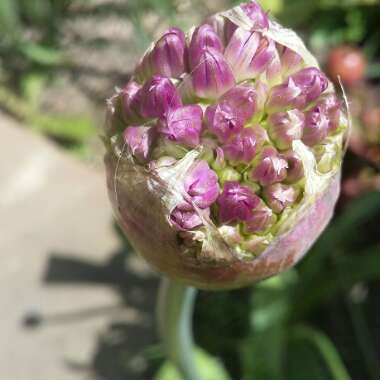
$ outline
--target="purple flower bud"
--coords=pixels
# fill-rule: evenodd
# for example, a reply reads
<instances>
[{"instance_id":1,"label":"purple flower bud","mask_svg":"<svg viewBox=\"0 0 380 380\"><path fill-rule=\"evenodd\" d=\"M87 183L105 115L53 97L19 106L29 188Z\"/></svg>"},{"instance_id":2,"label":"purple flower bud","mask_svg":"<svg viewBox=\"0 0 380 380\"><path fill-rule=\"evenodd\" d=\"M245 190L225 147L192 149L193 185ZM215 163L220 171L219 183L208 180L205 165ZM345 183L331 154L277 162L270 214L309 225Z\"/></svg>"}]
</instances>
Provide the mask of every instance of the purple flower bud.
<instances>
[{"instance_id":1,"label":"purple flower bud","mask_svg":"<svg viewBox=\"0 0 380 380\"><path fill-rule=\"evenodd\" d=\"M270 115L268 120L269 124L269 134L271 138L275 143L278 148L282 150L287 149L291 147L294 140L301 139L302 135L305 116L301 111L295 109L290 111L274 113Z\"/></svg>"},{"instance_id":2,"label":"purple flower bud","mask_svg":"<svg viewBox=\"0 0 380 380\"><path fill-rule=\"evenodd\" d=\"M219 208L219 218L222 223L236 223L249 220L252 216L253 211L260 202L260 198L255 195L249 187L240 185L238 181L227 181L224 186L223 193L219 197L217 201Z\"/></svg>"},{"instance_id":3,"label":"purple flower bud","mask_svg":"<svg viewBox=\"0 0 380 380\"><path fill-rule=\"evenodd\" d=\"M141 113L144 117L151 118L162 117L170 109L174 109L182 105L181 99L174 84L167 78L157 75L145 83L141 90Z\"/></svg>"},{"instance_id":4,"label":"purple flower bud","mask_svg":"<svg viewBox=\"0 0 380 380\"><path fill-rule=\"evenodd\" d=\"M226 41L225 36L225 25L226 21L224 17L218 14L209 17L205 20L205 24L206 23L212 27L215 32L218 36L223 45L224 45Z\"/></svg>"},{"instance_id":5,"label":"purple flower bud","mask_svg":"<svg viewBox=\"0 0 380 380\"><path fill-rule=\"evenodd\" d=\"M218 139L222 142L226 141L232 136L239 132L243 127L244 120L241 116L238 109L231 107L228 103L224 102L222 103L210 106L206 110L205 114L206 124L209 131L218 137Z\"/></svg>"},{"instance_id":6,"label":"purple flower bud","mask_svg":"<svg viewBox=\"0 0 380 380\"><path fill-rule=\"evenodd\" d=\"M285 76L291 75L300 69L303 63L303 59L302 58L299 54L287 47L284 47L281 54L281 58L282 74Z\"/></svg>"},{"instance_id":7,"label":"purple flower bud","mask_svg":"<svg viewBox=\"0 0 380 380\"><path fill-rule=\"evenodd\" d=\"M248 2L241 5L242 10L246 13L253 22L253 28L258 29L268 29L269 27L269 19L267 14L263 9L258 3L257 1L252 0Z\"/></svg>"},{"instance_id":8,"label":"purple flower bud","mask_svg":"<svg viewBox=\"0 0 380 380\"><path fill-rule=\"evenodd\" d=\"M266 186L274 183L283 181L286 177L288 164L286 160L281 156L278 153L275 149L271 147L266 147L263 151L258 159L256 166L251 173L252 179L258 181L262 186Z\"/></svg>"},{"instance_id":9,"label":"purple flower bud","mask_svg":"<svg viewBox=\"0 0 380 380\"><path fill-rule=\"evenodd\" d=\"M272 226L275 222L277 218L271 209L265 205L265 203L261 201L258 205L254 210L250 219L245 222L245 228L246 232L251 233L261 233L265 231Z\"/></svg>"},{"instance_id":10,"label":"purple flower bud","mask_svg":"<svg viewBox=\"0 0 380 380\"><path fill-rule=\"evenodd\" d=\"M341 114L341 108L342 104L335 94L330 94L325 96L320 100L319 105L325 109L327 113L329 120L329 132L335 132L338 127L339 127Z\"/></svg>"},{"instance_id":11,"label":"purple flower bud","mask_svg":"<svg viewBox=\"0 0 380 380\"><path fill-rule=\"evenodd\" d=\"M298 155L294 152L293 151L289 151L284 154L284 158L287 160L288 165L287 172L287 176L285 182L288 183L294 183L300 180L304 177L304 170L302 161Z\"/></svg>"},{"instance_id":12,"label":"purple flower bud","mask_svg":"<svg viewBox=\"0 0 380 380\"><path fill-rule=\"evenodd\" d=\"M306 115L304 128L302 140L305 144L309 146L313 146L319 143L326 138L329 130L329 118L327 112L323 106L318 105L308 112Z\"/></svg>"},{"instance_id":13,"label":"purple flower bud","mask_svg":"<svg viewBox=\"0 0 380 380\"><path fill-rule=\"evenodd\" d=\"M299 191L292 187L287 185L279 184L281 183L277 183L272 185L265 188L263 193L264 197L267 201L268 204L274 212L279 213L283 211L286 207L290 206L298 199Z\"/></svg>"},{"instance_id":14,"label":"purple flower bud","mask_svg":"<svg viewBox=\"0 0 380 380\"><path fill-rule=\"evenodd\" d=\"M328 81L325 75L318 69L314 67L310 67L299 71L287 79L287 81L284 83L274 87L270 94L267 106L268 111L271 112L292 108L304 108L313 101L317 99L326 89L328 85Z\"/></svg>"},{"instance_id":15,"label":"purple flower bud","mask_svg":"<svg viewBox=\"0 0 380 380\"><path fill-rule=\"evenodd\" d=\"M251 2L244 3L240 5L241 8L252 21L252 31L263 31L269 29L269 19L267 14L259 4L255 1L249 1ZM225 31L226 41L229 41L231 37L238 27L237 25L228 19L226 19L225 24Z\"/></svg>"},{"instance_id":16,"label":"purple flower bud","mask_svg":"<svg viewBox=\"0 0 380 380\"><path fill-rule=\"evenodd\" d=\"M199 144L202 125L202 119L203 113L202 108L198 105L188 105L168 110L164 117L159 120L158 127L159 132L165 136L168 140L191 147L195 147Z\"/></svg>"},{"instance_id":17,"label":"purple flower bud","mask_svg":"<svg viewBox=\"0 0 380 380\"><path fill-rule=\"evenodd\" d=\"M245 163L247 164L251 162L255 156L257 149L258 145L260 146L263 142L258 135L256 131L252 128L244 128L240 133L232 137L227 143L223 145L223 150L226 158L234 163Z\"/></svg>"},{"instance_id":18,"label":"purple flower bud","mask_svg":"<svg viewBox=\"0 0 380 380\"><path fill-rule=\"evenodd\" d=\"M131 126L124 131L123 136L125 143L128 147L132 155L140 161L144 162L149 158L150 148L153 142L155 136L155 132L153 127Z\"/></svg>"},{"instance_id":19,"label":"purple flower bud","mask_svg":"<svg viewBox=\"0 0 380 380\"><path fill-rule=\"evenodd\" d=\"M201 51L199 55L199 60L193 69L191 74L192 82L192 87L195 95L201 98L205 98L210 100L217 99L235 85L235 81L233 73L229 65L222 54L218 50L207 48Z\"/></svg>"},{"instance_id":20,"label":"purple flower bud","mask_svg":"<svg viewBox=\"0 0 380 380\"><path fill-rule=\"evenodd\" d=\"M290 77L287 82L273 87L271 91L269 97L267 105L266 103L266 108L268 112L274 112L288 109L292 108L296 102L297 97L301 97L302 90L295 84L294 80Z\"/></svg>"},{"instance_id":21,"label":"purple flower bud","mask_svg":"<svg viewBox=\"0 0 380 380\"><path fill-rule=\"evenodd\" d=\"M255 87L257 95L256 99L257 109L259 112L260 115L264 110L268 95L268 85L262 81L260 80L256 80L255 83Z\"/></svg>"},{"instance_id":22,"label":"purple flower bud","mask_svg":"<svg viewBox=\"0 0 380 380\"><path fill-rule=\"evenodd\" d=\"M232 36L225 50L225 56L231 67L238 81L255 78L259 74L265 70L271 62L275 56L275 46L274 42L262 37L259 32L251 32L238 27Z\"/></svg>"},{"instance_id":23,"label":"purple flower bud","mask_svg":"<svg viewBox=\"0 0 380 380\"><path fill-rule=\"evenodd\" d=\"M121 98L120 98L123 117L126 123L128 123L136 121L140 121L141 117L139 114L139 109L141 93L140 91L141 87L140 85L133 81L131 81L121 90Z\"/></svg>"},{"instance_id":24,"label":"purple flower bud","mask_svg":"<svg viewBox=\"0 0 380 380\"><path fill-rule=\"evenodd\" d=\"M303 107L311 102L315 100L327 89L328 85L328 80L324 73L323 73L317 68L313 67L309 67L299 71L291 76L295 83L302 91L302 99L297 99L298 105L299 107Z\"/></svg>"},{"instance_id":25,"label":"purple flower bud","mask_svg":"<svg viewBox=\"0 0 380 380\"><path fill-rule=\"evenodd\" d=\"M186 178L184 184L185 190L190 196L195 205L200 208L203 209L207 208L213 204L216 200L218 198L219 192L218 178L215 172L209 168L208 162L202 160L197 162L191 169Z\"/></svg>"},{"instance_id":26,"label":"purple flower bud","mask_svg":"<svg viewBox=\"0 0 380 380\"><path fill-rule=\"evenodd\" d=\"M242 84L234 87L222 96L221 101L226 103L238 112L241 117L245 122L252 118L255 113L257 108L256 103L257 95L256 91L254 87L247 84Z\"/></svg>"},{"instance_id":27,"label":"purple flower bud","mask_svg":"<svg viewBox=\"0 0 380 380\"><path fill-rule=\"evenodd\" d=\"M192 36L189 48L188 54L190 69L193 70L200 61L203 51L210 48L219 52L223 53L224 48L222 43L219 37L214 30L209 24L203 24L195 29Z\"/></svg>"},{"instance_id":28,"label":"purple flower bud","mask_svg":"<svg viewBox=\"0 0 380 380\"><path fill-rule=\"evenodd\" d=\"M185 36L182 30L175 28L169 28L156 43L150 55L150 62L152 69L152 73L168 77L173 77L177 78L184 73L185 69L184 55L185 51Z\"/></svg>"},{"instance_id":29,"label":"purple flower bud","mask_svg":"<svg viewBox=\"0 0 380 380\"><path fill-rule=\"evenodd\" d=\"M177 206L170 214L170 221L176 230L181 231L185 231L193 229L203 224L203 222L200 215L190 206L190 210L186 207Z\"/></svg>"}]
</instances>

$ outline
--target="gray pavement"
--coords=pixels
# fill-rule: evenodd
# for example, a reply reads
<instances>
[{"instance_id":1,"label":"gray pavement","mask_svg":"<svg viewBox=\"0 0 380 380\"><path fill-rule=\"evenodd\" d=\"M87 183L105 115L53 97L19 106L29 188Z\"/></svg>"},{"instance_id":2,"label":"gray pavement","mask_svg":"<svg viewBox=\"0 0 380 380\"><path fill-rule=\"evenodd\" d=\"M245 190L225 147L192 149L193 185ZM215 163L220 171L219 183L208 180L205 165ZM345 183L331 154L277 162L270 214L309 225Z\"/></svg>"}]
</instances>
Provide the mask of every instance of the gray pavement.
<instances>
[{"instance_id":1,"label":"gray pavement","mask_svg":"<svg viewBox=\"0 0 380 380\"><path fill-rule=\"evenodd\" d=\"M114 226L104 184L104 175L99 168L91 168L62 151L52 143L22 127L4 114L0 114L0 365L0 380L61 380L94 379L117 380L151 379L146 358L140 353L154 341L152 310L158 281L140 260L132 254L125 254L125 245Z\"/></svg>"}]
</instances>

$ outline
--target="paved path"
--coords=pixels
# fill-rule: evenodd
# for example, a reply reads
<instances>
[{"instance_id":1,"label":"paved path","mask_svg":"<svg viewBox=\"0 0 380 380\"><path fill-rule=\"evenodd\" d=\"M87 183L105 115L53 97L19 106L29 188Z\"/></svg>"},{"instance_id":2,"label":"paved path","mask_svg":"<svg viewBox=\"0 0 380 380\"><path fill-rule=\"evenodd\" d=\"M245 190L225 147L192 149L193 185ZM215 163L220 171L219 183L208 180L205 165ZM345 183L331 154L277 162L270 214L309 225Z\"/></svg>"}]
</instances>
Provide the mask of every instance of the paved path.
<instances>
[{"instance_id":1,"label":"paved path","mask_svg":"<svg viewBox=\"0 0 380 380\"><path fill-rule=\"evenodd\" d=\"M140 351L153 341L152 309L157 285L155 279L138 258L125 254L125 246L116 232L106 194L103 173L98 169L90 168L66 154L42 137L35 135L0 113L0 338L0 380L62 380L93 379L118 380L151 379L146 373L147 362Z\"/></svg>"}]
</instances>

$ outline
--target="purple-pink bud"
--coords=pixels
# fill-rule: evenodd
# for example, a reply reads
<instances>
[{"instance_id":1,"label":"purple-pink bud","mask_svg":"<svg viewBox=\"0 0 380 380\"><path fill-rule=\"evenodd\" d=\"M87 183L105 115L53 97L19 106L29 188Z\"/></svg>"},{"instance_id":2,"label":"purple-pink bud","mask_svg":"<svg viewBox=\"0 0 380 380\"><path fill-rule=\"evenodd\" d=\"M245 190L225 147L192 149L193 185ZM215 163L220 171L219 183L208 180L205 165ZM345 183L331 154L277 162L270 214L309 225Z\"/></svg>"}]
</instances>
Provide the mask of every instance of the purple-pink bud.
<instances>
[{"instance_id":1,"label":"purple-pink bud","mask_svg":"<svg viewBox=\"0 0 380 380\"><path fill-rule=\"evenodd\" d=\"M329 132L334 132L339 127L341 114L341 108L342 104L335 94L330 94L325 96L320 100L319 105L325 109L327 113L329 120Z\"/></svg>"},{"instance_id":2,"label":"purple-pink bud","mask_svg":"<svg viewBox=\"0 0 380 380\"><path fill-rule=\"evenodd\" d=\"M261 233L265 231L273 225L277 218L271 209L265 205L265 203L261 201L258 205L254 210L250 219L245 222L245 230L249 233Z\"/></svg>"},{"instance_id":3,"label":"purple-pink bud","mask_svg":"<svg viewBox=\"0 0 380 380\"><path fill-rule=\"evenodd\" d=\"M305 105L315 100L327 89L328 85L328 80L324 73L315 67L309 67L299 71L292 75L292 79L293 79L296 85L302 89L303 96L305 97Z\"/></svg>"},{"instance_id":4,"label":"purple-pink bud","mask_svg":"<svg viewBox=\"0 0 380 380\"><path fill-rule=\"evenodd\" d=\"M199 54L199 59L192 70L191 74L192 82L192 88L196 96L210 100L217 99L235 85L235 79L232 70L222 54L217 50L210 48L204 48Z\"/></svg>"},{"instance_id":5,"label":"purple-pink bud","mask_svg":"<svg viewBox=\"0 0 380 380\"><path fill-rule=\"evenodd\" d=\"M241 8L244 12L251 20L253 22L252 29L254 31L263 31L269 29L269 19L267 14L259 4L255 1L249 1L251 2L244 3L240 5ZM225 31L226 41L228 42L235 31L238 27L237 25L228 19L226 19L225 24Z\"/></svg>"},{"instance_id":6,"label":"purple-pink bud","mask_svg":"<svg viewBox=\"0 0 380 380\"><path fill-rule=\"evenodd\" d=\"M329 130L329 119L328 114L324 107L320 105L318 105L308 112L306 114L305 122L302 140L305 144L309 146L313 146L319 143L326 138Z\"/></svg>"},{"instance_id":7,"label":"purple-pink bud","mask_svg":"<svg viewBox=\"0 0 380 380\"><path fill-rule=\"evenodd\" d=\"M271 62L275 56L275 45L273 41L271 41L264 37L263 38L259 32L251 32L238 27L232 36L225 50L225 56L231 67L232 68L237 80L240 81L247 79L252 79L265 70Z\"/></svg>"},{"instance_id":8,"label":"purple-pink bud","mask_svg":"<svg viewBox=\"0 0 380 380\"><path fill-rule=\"evenodd\" d=\"M287 172L287 176L285 182L288 183L294 183L304 178L304 171L303 164L301 159L296 153L292 151L289 151L284 154L284 157L287 161L288 165Z\"/></svg>"},{"instance_id":9,"label":"purple-pink bud","mask_svg":"<svg viewBox=\"0 0 380 380\"><path fill-rule=\"evenodd\" d=\"M249 17L253 22L253 28L256 29L268 29L269 27L269 19L267 14L263 9L258 3L258 2L253 0L248 2L247 3L241 4L241 8Z\"/></svg>"},{"instance_id":10,"label":"purple-pink bud","mask_svg":"<svg viewBox=\"0 0 380 380\"><path fill-rule=\"evenodd\" d=\"M240 185L240 183L236 181L228 181L224 183L223 193L219 197L217 201L219 208L219 218L222 223L237 223L249 220L252 216L253 211L260 202L260 198L255 195L249 187Z\"/></svg>"},{"instance_id":11,"label":"purple-pink bud","mask_svg":"<svg viewBox=\"0 0 380 380\"><path fill-rule=\"evenodd\" d=\"M209 164L205 161L201 160L196 163L191 169L186 177L184 184L185 190L189 195L196 206L202 209L208 208L210 206L215 202L218 197L219 193L218 177L214 171L210 169Z\"/></svg>"},{"instance_id":12,"label":"purple-pink bud","mask_svg":"<svg viewBox=\"0 0 380 380\"><path fill-rule=\"evenodd\" d=\"M228 142L223 145L223 150L226 158L235 164L240 163L244 163L248 164L252 161L256 154L257 149L263 142L261 138L253 128L244 128L241 132L232 137Z\"/></svg>"},{"instance_id":13,"label":"purple-pink bud","mask_svg":"<svg viewBox=\"0 0 380 380\"><path fill-rule=\"evenodd\" d=\"M141 93L140 91L141 87L137 82L131 81L126 84L126 86L122 89L120 97L122 112L123 117L125 122L128 123L136 121L140 121L141 117L139 113L140 101Z\"/></svg>"},{"instance_id":14,"label":"purple-pink bud","mask_svg":"<svg viewBox=\"0 0 380 380\"><path fill-rule=\"evenodd\" d=\"M167 77L173 77L178 78L185 72L185 34L178 28L169 28L156 43L150 54L149 58L152 74L161 75Z\"/></svg>"},{"instance_id":15,"label":"purple-pink bud","mask_svg":"<svg viewBox=\"0 0 380 380\"><path fill-rule=\"evenodd\" d=\"M174 84L167 78L158 75L155 76L145 83L141 90L141 109L140 109L142 116L149 118L163 117L169 109L174 109L182 105L181 99Z\"/></svg>"},{"instance_id":16,"label":"purple-pink bud","mask_svg":"<svg viewBox=\"0 0 380 380\"><path fill-rule=\"evenodd\" d=\"M226 103L236 110L245 122L252 118L255 113L257 109L256 101L257 99L257 94L255 89L253 86L246 84L242 84L234 87L222 96L221 101Z\"/></svg>"},{"instance_id":17,"label":"purple-pink bud","mask_svg":"<svg viewBox=\"0 0 380 380\"><path fill-rule=\"evenodd\" d=\"M283 181L286 177L288 164L286 160L272 147L266 147L262 152L255 167L251 173L252 179L258 181L262 186L266 186L274 183Z\"/></svg>"},{"instance_id":18,"label":"purple-pink bud","mask_svg":"<svg viewBox=\"0 0 380 380\"><path fill-rule=\"evenodd\" d=\"M222 102L222 103L210 106L206 109L205 116L206 124L209 131L218 137L221 142L227 141L229 138L237 133L243 128L244 120L241 116L238 109L231 107L227 102Z\"/></svg>"},{"instance_id":19,"label":"purple-pink bud","mask_svg":"<svg viewBox=\"0 0 380 380\"><path fill-rule=\"evenodd\" d=\"M153 127L131 126L126 128L123 134L124 141L126 145L129 149L132 155L138 160L143 162L147 160L149 156L151 146L153 142L155 135L155 131Z\"/></svg>"},{"instance_id":20,"label":"purple-pink bud","mask_svg":"<svg viewBox=\"0 0 380 380\"><path fill-rule=\"evenodd\" d=\"M325 75L318 69L314 67L311 67L301 70L289 77L286 82L273 88L269 97L267 108L269 112L274 112L280 110L292 108L304 108L319 97L326 89L328 85L328 81Z\"/></svg>"},{"instance_id":21,"label":"purple-pink bud","mask_svg":"<svg viewBox=\"0 0 380 380\"><path fill-rule=\"evenodd\" d=\"M286 207L290 206L297 200L299 193L295 188L287 185L279 184L281 183L277 183L272 185L265 188L263 192L264 197L271 208L274 212L279 213L283 211Z\"/></svg>"},{"instance_id":22,"label":"purple-pink bud","mask_svg":"<svg viewBox=\"0 0 380 380\"><path fill-rule=\"evenodd\" d=\"M184 207L178 206L171 212L170 217L170 221L175 228L179 231L185 231L190 230L203 224L203 222L199 214L189 205L191 207Z\"/></svg>"},{"instance_id":23,"label":"purple-pink bud","mask_svg":"<svg viewBox=\"0 0 380 380\"><path fill-rule=\"evenodd\" d=\"M303 60L301 56L297 53L291 49L287 47L283 47L283 51L282 49L280 60L281 58L282 74L285 76L291 75L300 69L303 63Z\"/></svg>"},{"instance_id":24,"label":"purple-pink bud","mask_svg":"<svg viewBox=\"0 0 380 380\"><path fill-rule=\"evenodd\" d=\"M222 16L220 14L216 14L209 17L205 20L205 24L206 23L212 27L215 32L218 36L223 45L224 45L226 41L225 37L225 29L226 19Z\"/></svg>"},{"instance_id":25,"label":"purple-pink bud","mask_svg":"<svg viewBox=\"0 0 380 380\"><path fill-rule=\"evenodd\" d=\"M270 115L268 120L269 124L269 134L271 138L279 149L283 150L291 147L294 140L301 139L302 135L305 117L301 111L295 109L284 112L278 112Z\"/></svg>"},{"instance_id":26,"label":"purple-pink bud","mask_svg":"<svg viewBox=\"0 0 380 380\"><path fill-rule=\"evenodd\" d=\"M164 116L159 120L158 127L159 132L169 140L178 143L191 147L196 147L200 141L200 135L202 128L202 121L203 113L202 108L198 105L187 105L189 106L184 106L173 109L169 109Z\"/></svg>"},{"instance_id":27,"label":"purple-pink bud","mask_svg":"<svg viewBox=\"0 0 380 380\"><path fill-rule=\"evenodd\" d=\"M200 60L203 50L210 48L222 53L224 49L222 42L219 37L214 30L213 27L208 24L203 24L195 29L192 36L188 52L189 65L191 70L193 70Z\"/></svg>"}]
</instances>

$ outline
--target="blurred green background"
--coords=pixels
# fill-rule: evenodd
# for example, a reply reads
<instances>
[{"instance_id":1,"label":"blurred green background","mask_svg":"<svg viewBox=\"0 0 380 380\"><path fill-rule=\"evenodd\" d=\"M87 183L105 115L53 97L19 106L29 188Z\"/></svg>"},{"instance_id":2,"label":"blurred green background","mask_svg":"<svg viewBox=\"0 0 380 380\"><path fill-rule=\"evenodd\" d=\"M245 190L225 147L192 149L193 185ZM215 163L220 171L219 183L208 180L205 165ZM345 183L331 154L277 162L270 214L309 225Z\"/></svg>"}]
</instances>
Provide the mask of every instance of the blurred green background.
<instances>
[{"instance_id":1,"label":"blurred green background","mask_svg":"<svg viewBox=\"0 0 380 380\"><path fill-rule=\"evenodd\" d=\"M341 75L349 99L353 120L353 130L343 174L343 191L335 219L304 261L295 269L245 290L220 293L201 293L196 309L195 322L196 338L200 348L199 361L205 380L299 380L366 380L380 380L380 96L380 3L375 0L261 0L262 5L283 24L297 30L331 76ZM177 25L186 29L213 12L235 5L238 1L113 0L0 0L0 109L55 142L85 162L99 162L102 154L98 135L104 120L105 99L111 94L115 86L120 86L126 81L138 58L151 41L170 25ZM168 363L163 363L157 347L147 348L147 354L156 370L155 380L177 380L178 376Z\"/></svg>"}]
</instances>

